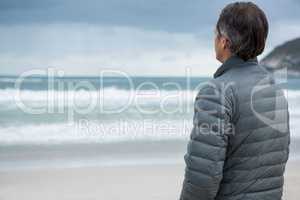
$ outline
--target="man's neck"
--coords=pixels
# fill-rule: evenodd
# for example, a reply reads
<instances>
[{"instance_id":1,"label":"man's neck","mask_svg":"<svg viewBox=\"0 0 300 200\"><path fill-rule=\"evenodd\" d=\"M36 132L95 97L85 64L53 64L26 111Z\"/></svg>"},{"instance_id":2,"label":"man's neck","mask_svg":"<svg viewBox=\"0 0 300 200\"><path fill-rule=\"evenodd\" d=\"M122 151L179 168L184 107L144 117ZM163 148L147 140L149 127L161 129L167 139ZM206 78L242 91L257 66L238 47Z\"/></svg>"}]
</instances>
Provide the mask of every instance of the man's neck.
<instances>
[{"instance_id":1,"label":"man's neck","mask_svg":"<svg viewBox=\"0 0 300 200\"><path fill-rule=\"evenodd\" d=\"M221 62L221 63L225 63L227 59L228 60L231 56L232 58L232 54L230 53L223 55Z\"/></svg>"}]
</instances>

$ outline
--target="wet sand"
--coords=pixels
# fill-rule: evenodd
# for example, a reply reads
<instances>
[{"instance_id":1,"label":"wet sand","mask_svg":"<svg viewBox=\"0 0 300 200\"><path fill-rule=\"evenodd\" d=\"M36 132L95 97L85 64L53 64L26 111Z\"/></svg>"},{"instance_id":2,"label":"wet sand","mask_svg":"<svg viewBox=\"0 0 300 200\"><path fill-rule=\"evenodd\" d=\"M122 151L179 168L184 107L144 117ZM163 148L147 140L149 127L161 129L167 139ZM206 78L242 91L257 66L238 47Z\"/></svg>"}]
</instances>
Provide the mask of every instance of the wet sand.
<instances>
[{"instance_id":1,"label":"wet sand","mask_svg":"<svg viewBox=\"0 0 300 200\"><path fill-rule=\"evenodd\" d=\"M16 170L4 171L0 172L0 199L3 200L96 200L111 200L124 199L137 200L141 199L146 200L173 200L178 199L181 187L184 170L183 164L157 165L148 165L131 166L97 167L80 167L76 168L48 169ZM300 193L299 187L300 185L300 174L299 167L300 161L290 161L287 167L286 172L284 199L291 200L298 200Z\"/></svg>"}]
</instances>

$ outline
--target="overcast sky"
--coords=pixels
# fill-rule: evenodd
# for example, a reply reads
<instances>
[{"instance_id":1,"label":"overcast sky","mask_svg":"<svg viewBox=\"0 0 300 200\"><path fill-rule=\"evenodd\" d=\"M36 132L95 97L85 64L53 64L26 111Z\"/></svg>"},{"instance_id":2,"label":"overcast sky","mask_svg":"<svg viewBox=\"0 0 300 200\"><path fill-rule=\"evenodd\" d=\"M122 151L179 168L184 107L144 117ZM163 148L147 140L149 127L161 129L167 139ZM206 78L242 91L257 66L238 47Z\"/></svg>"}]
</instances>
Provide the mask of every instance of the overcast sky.
<instances>
[{"instance_id":1,"label":"overcast sky","mask_svg":"<svg viewBox=\"0 0 300 200\"><path fill-rule=\"evenodd\" d=\"M126 72L130 75L172 75L177 76L184 75L187 66L190 70L193 76L211 76L220 64L214 59L213 40L213 30L220 11L228 3L233 1L221 0L212 0L208 1L196 0L106 0L25 0L0 0L0 74L19 74L30 69L45 69L51 66L64 71L66 75L98 75L101 70L108 69L118 70ZM300 36L300 0L260 0L255 2L265 10L270 24L270 32L265 55L274 47L284 42Z\"/></svg>"}]
</instances>

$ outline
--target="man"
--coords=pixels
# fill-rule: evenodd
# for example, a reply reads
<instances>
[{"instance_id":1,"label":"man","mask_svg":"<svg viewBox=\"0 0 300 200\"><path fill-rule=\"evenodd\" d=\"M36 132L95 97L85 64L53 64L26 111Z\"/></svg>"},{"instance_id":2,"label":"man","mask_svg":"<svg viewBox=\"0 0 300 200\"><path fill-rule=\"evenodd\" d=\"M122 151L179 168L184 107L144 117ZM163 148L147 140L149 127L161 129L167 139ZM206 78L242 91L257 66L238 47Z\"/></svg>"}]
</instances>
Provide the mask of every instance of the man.
<instances>
[{"instance_id":1,"label":"man","mask_svg":"<svg viewBox=\"0 0 300 200\"><path fill-rule=\"evenodd\" d=\"M257 57L263 52L268 32L268 22L264 13L256 4L249 2L238 2L227 5L222 11L216 26L215 49L217 59L223 63L214 74L214 78L202 86L195 101L193 128L185 157L186 169L180 200L278 200L282 199L285 166L288 159L290 139L288 105L283 92L279 86L274 83L273 76L258 64Z\"/></svg>"}]
</instances>

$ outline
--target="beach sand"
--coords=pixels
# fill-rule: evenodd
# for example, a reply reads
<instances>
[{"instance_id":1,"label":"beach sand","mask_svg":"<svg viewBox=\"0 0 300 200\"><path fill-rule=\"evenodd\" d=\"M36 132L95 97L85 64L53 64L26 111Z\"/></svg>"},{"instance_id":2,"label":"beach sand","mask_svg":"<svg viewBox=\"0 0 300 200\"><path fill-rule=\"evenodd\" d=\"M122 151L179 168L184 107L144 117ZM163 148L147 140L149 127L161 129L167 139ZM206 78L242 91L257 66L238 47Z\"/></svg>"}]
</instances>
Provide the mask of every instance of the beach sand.
<instances>
[{"instance_id":1,"label":"beach sand","mask_svg":"<svg viewBox=\"0 0 300 200\"><path fill-rule=\"evenodd\" d=\"M98 167L88 167L74 168L52 169L18 170L4 171L0 172L0 199L3 200L87 200L110 200L127 199L133 200L137 199L150 200L173 200L178 199L181 187L184 170L184 166L180 164L172 164L168 165L148 165L130 166ZM284 199L291 200L298 200L300 193L300 176L299 167L300 161L290 161L287 167L285 183Z\"/></svg>"}]
</instances>

